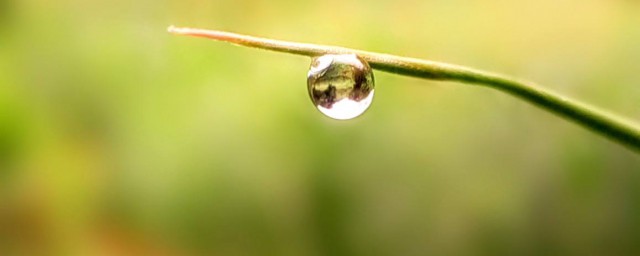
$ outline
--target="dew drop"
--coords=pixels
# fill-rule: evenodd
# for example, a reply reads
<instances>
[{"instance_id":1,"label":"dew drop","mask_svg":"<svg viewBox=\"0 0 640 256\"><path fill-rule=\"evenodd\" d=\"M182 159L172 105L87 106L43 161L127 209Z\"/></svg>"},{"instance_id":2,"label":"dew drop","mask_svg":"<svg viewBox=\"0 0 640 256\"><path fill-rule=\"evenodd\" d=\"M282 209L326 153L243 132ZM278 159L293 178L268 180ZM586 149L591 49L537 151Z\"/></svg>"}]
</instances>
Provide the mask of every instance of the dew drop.
<instances>
[{"instance_id":1,"label":"dew drop","mask_svg":"<svg viewBox=\"0 0 640 256\"><path fill-rule=\"evenodd\" d=\"M313 103L319 111L331 118L342 120L346 120L354 118L365 112L371 104L374 93L374 79L372 71L368 63L358 56L354 54L341 54L339 55L329 54L313 58L307 80L309 94Z\"/></svg>"}]
</instances>

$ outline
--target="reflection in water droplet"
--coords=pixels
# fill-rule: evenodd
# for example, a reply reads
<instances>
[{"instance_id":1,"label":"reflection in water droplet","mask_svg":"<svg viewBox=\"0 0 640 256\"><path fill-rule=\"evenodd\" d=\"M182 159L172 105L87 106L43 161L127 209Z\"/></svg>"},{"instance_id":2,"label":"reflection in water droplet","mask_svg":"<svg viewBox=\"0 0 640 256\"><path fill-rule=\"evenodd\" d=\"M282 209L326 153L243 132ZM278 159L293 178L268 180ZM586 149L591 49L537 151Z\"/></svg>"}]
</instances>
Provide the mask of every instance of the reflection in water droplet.
<instances>
[{"instance_id":1,"label":"reflection in water droplet","mask_svg":"<svg viewBox=\"0 0 640 256\"><path fill-rule=\"evenodd\" d=\"M307 79L309 94L314 105L324 114L335 119L345 120L354 118L360 115L367 110L372 101L374 92L374 78L370 67L367 62L354 54L348 54L336 55L330 54L314 58L311 64Z\"/></svg>"}]
</instances>

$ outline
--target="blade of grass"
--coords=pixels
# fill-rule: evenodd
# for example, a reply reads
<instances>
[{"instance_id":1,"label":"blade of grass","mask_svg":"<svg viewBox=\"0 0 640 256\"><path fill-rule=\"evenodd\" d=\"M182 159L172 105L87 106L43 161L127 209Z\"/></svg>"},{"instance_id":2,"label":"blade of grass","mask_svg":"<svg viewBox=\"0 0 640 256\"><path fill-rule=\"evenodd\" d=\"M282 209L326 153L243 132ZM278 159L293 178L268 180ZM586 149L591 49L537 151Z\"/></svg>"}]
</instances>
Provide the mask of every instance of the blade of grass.
<instances>
[{"instance_id":1,"label":"blade of grass","mask_svg":"<svg viewBox=\"0 0 640 256\"><path fill-rule=\"evenodd\" d=\"M640 125L618 116L604 111L540 87L533 83L512 78L502 75L451 64L365 51L340 47L283 41L250 36L220 31L190 28L181 28L170 26L167 31L174 34L200 37L229 42L239 45L313 57L326 54L355 53L367 61L372 68L391 73L427 79L456 81L490 87L516 96L535 105L574 122L635 151L640 153Z\"/></svg>"}]
</instances>

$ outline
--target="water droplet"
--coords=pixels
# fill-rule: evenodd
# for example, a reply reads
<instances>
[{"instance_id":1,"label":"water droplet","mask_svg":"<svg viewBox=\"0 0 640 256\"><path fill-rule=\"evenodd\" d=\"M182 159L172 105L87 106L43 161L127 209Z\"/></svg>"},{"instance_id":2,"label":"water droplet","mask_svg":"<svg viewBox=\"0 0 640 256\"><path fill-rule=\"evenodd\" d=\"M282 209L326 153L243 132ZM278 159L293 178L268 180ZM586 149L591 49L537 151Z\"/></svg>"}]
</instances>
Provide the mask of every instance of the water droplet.
<instances>
[{"instance_id":1,"label":"water droplet","mask_svg":"<svg viewBox=\"0 0 640 256\"><path fill-rule=\"evenodd\" d=\"M368 63L358 56L354 54L341 54L339 55L329 54L313 58L307 80L309 94L314 105L324 114L335 119L345 120L354 118L365 112L371 104L374 93L374 79L372 71Z\"/></svg>"}]
</instances>

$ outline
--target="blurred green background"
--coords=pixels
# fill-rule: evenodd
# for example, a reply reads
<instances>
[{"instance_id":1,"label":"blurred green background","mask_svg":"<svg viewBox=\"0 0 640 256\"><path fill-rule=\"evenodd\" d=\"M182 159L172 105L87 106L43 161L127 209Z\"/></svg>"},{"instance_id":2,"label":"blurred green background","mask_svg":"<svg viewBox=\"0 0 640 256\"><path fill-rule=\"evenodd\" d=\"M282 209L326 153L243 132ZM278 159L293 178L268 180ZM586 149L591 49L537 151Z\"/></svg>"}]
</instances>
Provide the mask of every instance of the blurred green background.
<instances>
[{"instance_id":1,"label":"blurred green background","mask_svg":"<svg viewBox=\"0 0 640 256\"><path fill-rule=\"evenodd\" d=\"M512 255L640 255L640 155L511 96L487 88L423 80L376 72L377 89L372 107L362 116L350 121L333 121L314 109L305 90L309 58L245 48L207 40L173 36L165 32L168 25L211 28L287 40L337 45L461 64L537 81L546 87L640 121L640 2L628 0L396 1L265 1L162 1L0 0L0 255Z\"/></svg>"}]
</instances>

